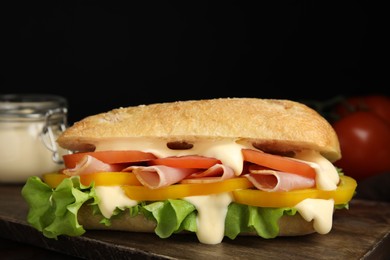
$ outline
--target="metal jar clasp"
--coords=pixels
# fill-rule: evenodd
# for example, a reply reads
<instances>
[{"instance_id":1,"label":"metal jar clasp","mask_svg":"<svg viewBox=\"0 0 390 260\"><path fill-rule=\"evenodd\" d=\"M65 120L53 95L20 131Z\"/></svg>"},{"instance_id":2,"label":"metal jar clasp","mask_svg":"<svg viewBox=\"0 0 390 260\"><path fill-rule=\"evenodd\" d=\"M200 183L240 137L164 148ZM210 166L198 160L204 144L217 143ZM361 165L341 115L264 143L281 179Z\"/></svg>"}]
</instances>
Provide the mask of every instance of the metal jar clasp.
<instances>
[{"instance_id":1,"label":"metal jar clasp","mask_svg":"<svg viewBox=\"0 0 390 260\"><path fill-rule=\"evenodd\" d=\"M59 151L59 148L56 142L57 137L64 131L66 130L67 126L67 108L61 108L51 109L46 112L45 117L45 123L40 134L41 141L42 141L46 148L52 152L52 159L55 163L59 164L63 164L62 156Z\"/></svg>"}]
</instances>

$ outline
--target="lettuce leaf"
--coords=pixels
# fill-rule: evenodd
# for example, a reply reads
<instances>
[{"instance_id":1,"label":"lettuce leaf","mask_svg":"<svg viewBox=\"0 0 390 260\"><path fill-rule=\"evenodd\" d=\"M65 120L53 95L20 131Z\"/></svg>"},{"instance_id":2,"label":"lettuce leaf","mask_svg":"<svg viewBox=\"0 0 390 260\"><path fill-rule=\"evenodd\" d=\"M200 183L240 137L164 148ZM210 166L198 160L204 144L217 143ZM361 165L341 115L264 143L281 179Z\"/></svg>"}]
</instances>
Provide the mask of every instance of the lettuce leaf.
<instances>
[{"instance_id":1,"label":"lettuce leaf","mask_svg":"<svg viewBox=\"0 0 390 260\"><path fill-rule=\"evenodd\" d=\"M135 206L124 209L117 208L114 212L113 216L109 219L103 217L100 212L97 205L99 200L95 191L94 184L87 186L81 185L79 177L75 176L64 180L57 188L53 189L46 184L38 177L30 177L22 189L22 195L29 205L29 210L27 218L28 223L38 230L42 232L45 237L57 239L59 235L79 236L87 232L78 222L77 217L78 211L84 203L93 208L93 212L101 215L101 223L108 226L118 217L122 214L130 214L130 216L135 216L141 214L157 223L155 233L161 238L169 238L172 234L183 231L197 232L197 224L196 220L197 212L195 206L185 200L173 199L148 203L142 202ZM262 208L244 205L232 202L229 206L225 222L225 236L232 239L242 232L251 232L256 231L258 235L264 238L273 238L277 236L279 232L278 219L286 214L291 215L296 214L296 210L292 208Z\"/></svg>"},{"instance_id":2,"label":"lettuce leaf","mask_svg":"<svg viewBox=\"0 0 390 260\"><path fill-rule=\"evenodd\" d=\"M294 215L296 212L296 210L292 208L263 208L251 206L235 203L231 203L229 206L228 211L225 222L225 235L231 239L235 239L238 234L242 232L251 232L256 231L258 235L264 238L272 238L276 237L279 233L279 229L278 220L285 214L290 215Z\"/></svg>"},{"instance_id":3,"label":"lettuce leaf","mask_svg":"<svg viewBox=\"0 0 390 260\"><path fill-rule=\"evenodd\" d=\"M78 211L83 204L88 201L97 199L96 195L89 187L83 186L80 182L79 177L64 179L59 186L55 189L50 188L47 184L43 183L38 177L33 176L29 178L22 189L21 193L29 206L29 211L27 216L27 220L33 227L42 232L45 237L57 239L58 234L59 235L79 236L85 233L85 229L78 223L77 216Z\"/></svg>"},{"instance_id":4,"label":"lettuce leaf","mask_svg":"<svg viewBox=\"0 0 390 260\"><path fill-rule=\"evenodd\" d=\"M173 200L169 199L164 201L155 202L144 206L144 209L152 213L157 225L155 232L160 238L166 238L170 236L175 232L179 232L185 229L186 230L194 232L196 231L196 213L195 215L196 208L190 203L186 201L182 200Z\"/></svg>"}]
</instances>

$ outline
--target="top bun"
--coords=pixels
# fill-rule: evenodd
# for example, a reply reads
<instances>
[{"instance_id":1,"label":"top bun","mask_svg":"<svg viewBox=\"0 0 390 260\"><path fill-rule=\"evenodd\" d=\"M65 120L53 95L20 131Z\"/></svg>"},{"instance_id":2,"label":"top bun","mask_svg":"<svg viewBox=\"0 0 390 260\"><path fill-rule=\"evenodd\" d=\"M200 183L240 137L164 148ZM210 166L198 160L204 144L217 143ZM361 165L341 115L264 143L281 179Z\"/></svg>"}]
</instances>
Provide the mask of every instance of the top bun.
<instances>
[{"instance_id":1,"label":"top bun","mask_svg":"<svg viewBox=\"0 0 390 260\"><path fill-rule=\"evenodd\" d=\"M58 144L63 148L75 151L93 151L95 140L117 138L160 138L169 142L195 142L199 140L207 140L212 141L216 139L226 138L250 142L259 149L283 152L296 151L307 149L318 151L329 160L333 162L341 158L339 142L336 134L329 122L313 109L301 103L289 100L248 98L219 98L213 99L180 101L136 106L124 108L119 108L103 113L86 117L65 130L57 140Z\"/></svg>"}]
</instances>

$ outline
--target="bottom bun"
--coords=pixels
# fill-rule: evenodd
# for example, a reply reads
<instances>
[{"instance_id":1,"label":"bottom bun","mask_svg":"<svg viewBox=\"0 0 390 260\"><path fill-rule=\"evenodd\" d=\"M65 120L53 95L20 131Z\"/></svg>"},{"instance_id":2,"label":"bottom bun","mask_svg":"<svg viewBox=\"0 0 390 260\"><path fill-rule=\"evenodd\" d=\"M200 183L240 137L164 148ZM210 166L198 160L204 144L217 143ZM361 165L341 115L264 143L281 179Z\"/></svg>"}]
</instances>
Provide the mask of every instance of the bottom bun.
<instances>
[{"instance_id":1,"label":"bottom bun","mask_svg":"<svg viewBox=\"0 0 390 260\"><path fill-rule=\"evenodd\" d=\"M101 216L92 214L91 207L83 205L78 212L78 222L87 230L113 230L120 231L139 232L154 233L157 224L152 220L146 219L142 214L135 217L131 217L130 214L121 214L118 216L114 216L110 219L111 223L110 227L100 223ZM299 236L314 233L313 223L305 221L298 212L292 216L286 215L282 216L279 221L279 236ZM256 236L257 232L247 232L238 234L241 236Z\"/></svg>"},{"instance_id":2,"label":"bottom bun","mask_svg":"<svg viewBox=\"0 0 390 260\"><path fill-rule=\"evenodd\" d=\"M315 233L315 231L313 227L313 222L308 222L302 218L298 211L295 215L291 216L285 215L280 218L279 223L279 236L295 236L304 235L308 234Z\"/></svg>"}]
</instances>

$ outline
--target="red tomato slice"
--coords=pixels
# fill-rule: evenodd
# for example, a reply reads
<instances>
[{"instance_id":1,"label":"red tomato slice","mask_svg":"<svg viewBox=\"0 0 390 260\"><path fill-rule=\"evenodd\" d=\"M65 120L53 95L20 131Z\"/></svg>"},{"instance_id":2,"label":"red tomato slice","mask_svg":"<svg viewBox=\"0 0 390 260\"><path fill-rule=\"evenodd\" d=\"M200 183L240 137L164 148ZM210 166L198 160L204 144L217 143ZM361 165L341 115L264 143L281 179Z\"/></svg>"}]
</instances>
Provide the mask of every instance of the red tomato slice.
<instances>
[{"instance_id":1,"label":"red tomato slice","mask_svg":"<svg viewBox=\"0 0 390 260\"><path fill-rule=\"evenodd\" d=\"M220 160L213 158L192 155L190 156L172 157L160 158L151 160L147 163L150 165L163 165L171 167L182 168L200 168L204 169L209 168L214 165L221 162Z\"/></svg>"},{"instance_id":2,"label":"red tomato slice","mask_svg":"<svg viewBox=\"0 0 390 260\"><path fill-rule=\"evenodd\" d=\"M77 153L65 155L63 157L65 166L68 168L74 168L76 165L84 156L89 155L94 157L106 163L112 164L117 163L131 163L136 162L147 161L158 158L150 153L146 153L141 151L129 150L124 151L107 151L87 152Z\"/></svg>"},{"instance_id":3,"label":"red tomato slice","mask_svg":"<svg viewBox=\"0 0 390 260\"><path fill-rule=\"evenodd\" d=\"M291 159L282 156L270 154L248 149L243 149L242 151L244 158L244 160L253 163L270 168L275 170L287 172L297 174L302 176L310 178L315 179L316 175L315 169L308 165L308 164Z\"/></svg>"}]
</instances>

